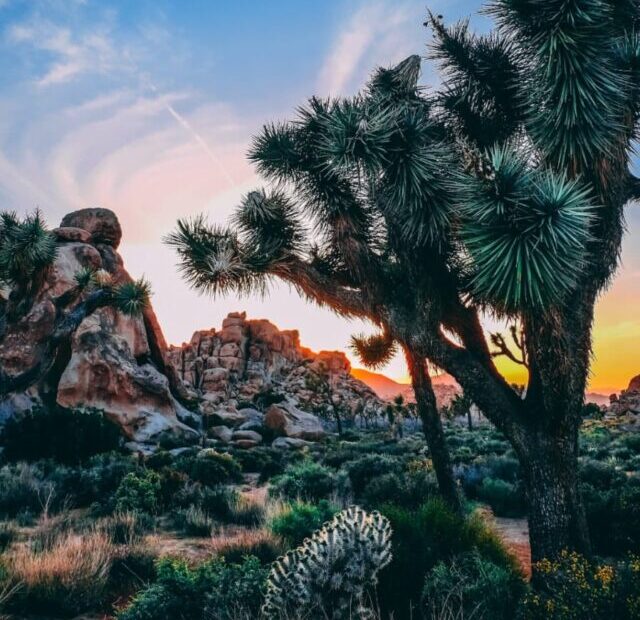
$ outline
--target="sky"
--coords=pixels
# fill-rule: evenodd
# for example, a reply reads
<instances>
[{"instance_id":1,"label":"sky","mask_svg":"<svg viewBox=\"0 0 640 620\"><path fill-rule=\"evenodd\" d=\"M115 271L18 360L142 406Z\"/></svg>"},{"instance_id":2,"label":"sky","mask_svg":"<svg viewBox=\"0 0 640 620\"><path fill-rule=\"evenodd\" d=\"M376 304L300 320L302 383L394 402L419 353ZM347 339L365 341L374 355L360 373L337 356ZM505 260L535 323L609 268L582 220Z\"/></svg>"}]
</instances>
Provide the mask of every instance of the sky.
<instances>
[{"instance_id":1,"label":"sky","mask_svg":"<svg viewBox=\"0 0 640 620\"><path fill-rule=\"evenodd\" d=\"M0 0L0 208L26 213L39 207L52 227L69 211L96 205L115 210L125 231L120 251L132 276L146 275L154 288L153 304L169 342L178 344L189 339L194 330L219 326L228 312L246 309L249 318L268 318L280 327L299 329L303 344L314 349L347 349L350 334L372 330L361 321L348 321L302 300L283 284L274 284L266 298L203 297L188 288L177 273L173 252L161 242L179 218L205 213L211 221L224 223L244 193L263 184L245 157L252 136L267 122L291 118L297 106L313 95L351 95L358 91L374 67L391 65L411 54L426 55L425 0L326 0L319 2L289 0ZM628 229L618 277L599 303L596 316L591 390L605 393L620 390L640 368L640 205L627 208ZM427 4L451 22L470 14L473 27L484 32L491 23L478 13L480 0L433 0ZM406 381L406 367L399 356L383 371L393 378ZM421 80L426 86L438 83L435 69L425 60ZM521 380L516 368L502 365L510 379Z\"/></svg>"}]
</instances>

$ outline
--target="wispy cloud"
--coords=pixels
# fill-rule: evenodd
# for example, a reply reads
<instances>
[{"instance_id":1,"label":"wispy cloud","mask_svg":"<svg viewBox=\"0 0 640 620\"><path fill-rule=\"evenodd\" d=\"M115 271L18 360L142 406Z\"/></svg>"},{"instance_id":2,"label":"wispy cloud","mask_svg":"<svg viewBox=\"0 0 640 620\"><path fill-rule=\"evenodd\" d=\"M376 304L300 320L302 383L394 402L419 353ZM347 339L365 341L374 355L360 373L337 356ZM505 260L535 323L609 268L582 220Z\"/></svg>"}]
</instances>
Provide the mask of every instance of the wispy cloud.
<instances>
[{"instance_id":1,"label":"wispy cloud","mask_svg":"<svg viewBox=\"0 0 640 620\"><path fill-rule=\"evenodd\" d=\"M107 33L99 30L77 34L67 28L36 17L29 22L15 25L9 28L7 35L10 42L16 44L29 45L36 49L47 53L50 57L49 63L43 74L35 78L36 85L43 87L69 82L80 75L89 72L107 72L118 64L118 54Z\"/></svg>"},{"instance_id":2,"label":"wispy cloud","mask_svg":"<svg viewBox=\"0 0 640 620\"><path fill-rule=\"evenodd\" d=\"M372 68L380 64L387 65L420 50L420 43L416 35L416 22L419 17L416 13L416 6L392 1L366 2L353 13L342 30L338 32L320 71L318 82L318 91L324 94L337 95L348 94L359 87Z\"/></svg>"}]
</instances>

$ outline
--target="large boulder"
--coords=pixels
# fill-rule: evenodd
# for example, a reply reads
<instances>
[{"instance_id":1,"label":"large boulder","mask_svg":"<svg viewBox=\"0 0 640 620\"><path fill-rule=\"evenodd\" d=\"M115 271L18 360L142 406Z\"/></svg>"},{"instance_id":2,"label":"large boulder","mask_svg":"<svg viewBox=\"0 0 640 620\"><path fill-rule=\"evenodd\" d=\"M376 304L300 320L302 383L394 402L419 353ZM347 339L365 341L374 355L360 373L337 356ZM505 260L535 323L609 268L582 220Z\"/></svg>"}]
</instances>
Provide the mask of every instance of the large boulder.
<instances>
[{"instance_id":1,"label":"large boulder","mask_svg":"<svg viewBox=\"0 0 640 620\"><path fill-rule=\"evenodd\" d=\"M119 426L131 445L150 446L169 435L180 441L191 442L200 434L192 428L199 425L200 419L182 405L177 398L187 402L184 387L177 371L172 367L166 352L167 346L153 310L149 308L139 317L128 317L110 308L101 308L88 315L61 349L47 379L26 389L5 395L0 403L0 422L38 404L44 395L54 398L61 406L99 408ZM84 268L104 271L115 285L131 280L116 249L123 234L115 213L105 209L85 209L67 215L54 232L58 246L57 256L37 289L30 310L20 319L9 322L0 341L0 369L10 378L18 377L42 364L60 311L56 306L76 287L75 275ZM63 311L72 312L81 300L73 298Z\"/></svg>"},{"instance_id":2,"label":"large boulder","mask_svg":"<svg viewBox=\"0 0 640 620\"><path fill-rule=\"evenodd\" d=\"M67 214L63 219L59 228L77 228L89 232L91 236L91 242L94 244L104 244L117 249L120 243L122 236L122 230L116 214L111 210L100 208L86 208Z\"/></svg>"},{"instance_id":3,"label":"large boulder","mask_svg":"<svg viewBox=\"0 0 640 620\"><path fill-rule=\"evenodd\" d=\"M282 402L271 405L265 414L264 421L265 427L271 430L277 435L306 440L315 441L322 439L327 435L320 421L316 416L298 409L296 406L289 402Z\"/></svg>"}]
</instances>

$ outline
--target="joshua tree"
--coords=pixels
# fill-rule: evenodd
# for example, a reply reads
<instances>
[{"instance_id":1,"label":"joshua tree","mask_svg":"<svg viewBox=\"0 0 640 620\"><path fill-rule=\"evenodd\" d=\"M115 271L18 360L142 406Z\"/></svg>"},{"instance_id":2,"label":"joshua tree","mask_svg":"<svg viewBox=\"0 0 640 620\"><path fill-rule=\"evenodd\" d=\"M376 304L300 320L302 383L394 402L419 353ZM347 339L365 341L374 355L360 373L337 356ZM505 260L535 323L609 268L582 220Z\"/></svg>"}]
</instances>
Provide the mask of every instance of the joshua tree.
<instances>
[{"instance_id":1,"label":"joshua tree","mask_svg":"<svg viewBox=\"0 0 640 620\"><path fill-rule=\"evenodd\" d=\"M409 363L419 409L431 448L440 444L441 430L426 365L427 360L454 376L468 396L509 439L521 462L527 490L533 560L556 555L566 546L588 551L588 535L577 485L577 446L583 399L589 367L594 303L616 270L624 225L623 208L629 200L640 197L640 181L629 173L630 149L640 114L640 38L635 29L640 19L639 0L492 0L486 10L497 19L497 30L488 36L473 36L465 23L446 29L440 18L428 17L435 36L431 53L443 68L443 87L432 93L417 87L420 59L412 56L393 69L376 71L362 95L328 102L313 98L292 123L266 126L254 143L250 155L266 178L281 185L274 192L251 192L239 209L232 229L209 227L203 219L180 223L170 241L178 248L184 273L198 289L216 291L259 289L270 276L286 280L306 296L344 315L368 318L380 327L380 335L358 340L366 362L385 361L398 343ZM522 359L529 374L525 392L513 389L497 369L479 317L485 309L521 326Z\"/></svg>"},{"instance_id":2,"label":"joshua tree","mask_svg":"<svg viewBox=\"0 0 640 620\"><path fill-rule=\"evenodd\" d=\"M101 307L111 306L129 315L140 314L149 303L150 286L144 279L114 284L109 273L101 270L84 269L75 274L75 285L52 300L55 307L55 321L49 339L42 344L43 351L35 365L16 375L9 375L0 366L0 397L36 385L43 396L47 390L48 375L68 348L70 339L85 318ZM1 212L0 217L0 292L3 285L9 291L6 302L0 294L0 344L5 337L7 330L24 320L32 306L33 301L57 255L57 242L54 235L48 231L38 211L21 221L13 212Z\"/></svg>"}]
</instances>

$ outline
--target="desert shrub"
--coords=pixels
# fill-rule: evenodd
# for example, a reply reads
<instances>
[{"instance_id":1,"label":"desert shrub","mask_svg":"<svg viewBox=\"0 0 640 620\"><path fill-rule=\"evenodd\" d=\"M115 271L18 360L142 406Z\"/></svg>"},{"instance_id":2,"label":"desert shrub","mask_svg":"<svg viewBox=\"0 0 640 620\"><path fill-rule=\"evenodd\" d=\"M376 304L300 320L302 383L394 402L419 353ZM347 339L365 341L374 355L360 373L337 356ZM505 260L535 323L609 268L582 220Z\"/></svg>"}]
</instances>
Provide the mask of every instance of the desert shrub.
<instances>
[{"instance_id":1,"label":"desert shrub","mask_svg":"<svg viewBox=\"0 0 640 620\"><path fill-rule=\"evenodd\" d=\"M188 475L191 479L207 486L215 486L221 484L227 484L233 482L239 482L242 478L242 474L240 466L231 455L218 452L212 449L205 449L198 453L197 456L183 456L176 458L176 468Z\"/></svg>"},{"instance_id":2,"label":"desert shrub","mask_svg":"<svg viewBox=\"0 0 640 620\"><path fill-rule=\"evenodd\" d=\"M214 525L213 519L203 510L195 505L192 505L185 509L179 509L173 513L172 518L174 526L180 529L187 535L192 536L206 537L210 535Z\"/></svg>"},{"instance_id":3,"label":"desert shrub","mask_svg":"<svg viewBox=\"0 0 640 620\"><path fill-rule=\"evenodd\" d=\"M4 465L0 470L0 515L11 518L23 513L39 514L42 510L44 504L52 495L56 495L55 485L45 480L41 467L25 463Z\"/></svg>"},{"instance_id":4,"label":"desert shrub","mask_svg":"<svg viewBox=\"0 0 640 620\"><path fill-rule=\"evenodd\" d=\"M130 472L124 477L115 494L115 508L117 512L127 512L153 514L157 513L159 506L159 501L161 489L160 477L156 472L149 470L139 473Z\"/></svg>"},{"instance_id":5,"label":"desert shrub","mask_svg":"<svg viewBox=\"0 0 640 620\"><path fill-rule=\"evenodd\" d=\"M437 481L433 472L423 470L406 472L402 474L384 474L370 480L366 485L358 499L363 506L370 508L378 508L387 503L393 503L399 506L409 508L416 508L428 498L438 495Z\"/></svg>"},{"instance_id":6,"label":"desert shrub","mask_svg":"<svg viewBox=\"0 0 640 620\"><path fill-rule=\"evenodd\" d=\"M332 471L326 467L312 461L306 461L288 467L283 474L273 479L270 490L271 496L292 500L299 499L313 501L329 497L335 489L335 477Z\"/></svg>"},{"instance_id":7,"label":"desert shrub","mask_svg":"<svg viewBox=\"0 0 640 620\"><path fill-rule=\"evenodd\" d=\"M282 511L271 519L269 527L274 534L281 537L292 547L299 545L316 530L320 529L324 523L334 516L338 509L326 500L321 500L315 504L299 501L284 506Z\"/></svg>"},{"instance_id":8,"label":"desert shrub","mask_svg":"<svg viewBox=\"0 0 640 620\"><path fill-rule=\"evenodd\" d=\"M582 483L590 485L595 488L604 490L613 486L619 485L625 481L625 474L617 470L614 466L598 461L590 459L583 459L580 465L580 479Z\"/></svg>"},{"instance_id":9,"label":"desert shrub","mask_svg":"<svg viewBox=\"0 0 640 620\"><path fill-rule=\"evenodd\" d=\"M370 454L361 457L356 460L344 464L344 468L348 475L352 492L355 498L359 498L369 483L380 476L387 474L397 474L401 473L403 466L400 459L385 455Z\"/></svg>"},{"instance_id":10,"label":"desert shrub","mask_svg":"<svg viewBox=\"0 0 640 620\"><path fill-rule=\"evenodd\" d=\"M3 457L10 461L32 461L50 458L62 463L77 464L96 454L116 449L120 442L120 433L118 428L104 417L102 412L94 409L72 410L56 407L51 409L38 408L21 416L10 419L5 425L0 438L4 447Z\"/></svg>"},{"instance_id":11,"label":"desert shrub","mask_svg":"<svg viewBox=\"0 0 640 620\"><path fill-rule=\"evenodd\" d=\"M215 620L233 620L244 617L257 617L262 602L264 583L268 572L256 558L246 557L241 564L227 564L223 559L214 559L191 569L186 562L170 559L162 559L156 564L157 580L136 595L129 606L117 614L118 620L163 620L170 618L177 620L188 620L205 617Z\"/></svg>"},{"instance_id":12,"label":"desert shrub","mask_svg":"<svg viewBox=\"0 0 640 620\"><path fill-rule=\"evenodd\" d=\"M581 484L581 489L589 528L594 549L601 554L618 556L622 556L629 552L640 553L640 480L637 476L629 477L625 476L609 488L598 488L588 484Z\"/></svg>"},{"instance_id":13,"label":"desert shrub","mask_svg":"<svg viewBox=\"0 0 640 620\"><path fill-rule=\"evenodd\" d=\"M4 552L12 543L17 536L17 529L14 523L7 522L2 522L0 525L0 553Z\"/></svg>"},{"instance_id":14,"label":"desert shrub","mask_svg":"<svg viewBox=\"0 0 640 620\"><path fill-rule=\"evenodd\" d=\"M231 505L231 510L229 518L229 522L238 525L253 527L257 526L263 522L265 514L264 506L257 500L249 496L235 493Z\"/></svg>"},{"instance_id":15,"label":"desert shrub","mask_svg":"<svg viewBox=\"0 0 640 620\"><path fill-rule=\"evenodd\" d=\"M89 610L99 609L105 601L107 591L109 574L115 552L112 544L104 533L93 531L84 535L69 533L59 538L49 549L38 551L27 545L18 547L8 558L8 571L22 586L10 602L10 609L21 614L42 614L67 617Z\"/></svg>"},{"instance_id":16,"label":"desert shrub","mask_svg":"<svg viewBox=\"0 0 640 620\"><path fill-rule=\"evenodd\" d=\"M640 559L632 558L628 563L612 564L592 562L578 554L565 551L556 561L544 560L536 564L536 588L525 597L520 614L521 620L636 620L640 617Z\"/></svg>"},{"instance_id":17,"label":"desert shrub","mask_svg":"<svg viewBox=\"0 0 640 620\"><path fill-rule=\"evenodd\" d=\"M476 496L477 499L489 505L496 516L505 517L517 517L526 514L527 508L525 493L521 485L512 483L499 479L485 478L477 489Z\"/></svg>"},{"instance_id":18,"label":"desert shrub","mask_svg":"<svg viewBox=\"0 0 640 620\"><path fill-rule=\"evenodd\" d=\"M239 563L246 556L254 556L264 565L270 564L287 551L283 540L266 529L242 529L233 531L224 530L216 531L212 539L211 549L215 555L223 558L229 563Z\"/></svg>"},{"instance_id":19,"label":"desert shrub","mask_svg":"<svg viewBox=\"0 0 640 620\"><path fill-rule=\"evenodd\" d=\"M525 591L525 584L521 576L509 567L501 566L483 557L475 551L456 557L451 562L439 562L427 575L423 591L423 606L427 618L473 618L477 620L512 620L517 612L519 602Z\"/></svg>"},{"instance_id":20,"label":"desert shrub","mask_svg":"<svg viewBox=\"0 0 640 620\"><path fill-rule=\"evenodd\" d=\"M119 545L133 546L139 543L151 524L148 518L144 514L133 512L119 512L112 515L97 522L96 527L107 535L112 543Z\"/></svg>"},{"instance_id":21,"label":"desert shrub","mask_svg":"<svg viewBox=\"0 0 640 620\"><path fill-rule=\"evenodd\" d=\"M64 483L68 488L68 493L74 497L76 506L86 506L96 502L103 506L106 512L112 512L114 501L113 497L125 476L130 473L139 470L132 455L124 455L112 452L95 456L89 459L82 467L77 469L77 476L66 475ZM58 469L54 475L53 480L61 473Z\"/></svg>"},{"instance_id":22,"label":"desert shrub","mask_svg":"<svg viewBox=\"0 0 640 620\"><path fill-rule=\"evenodd\" d=\"M378 512L368 514L358 507L353 507L339 513L328 523L298 548L277 561L269 574L263 614L269 620L298 617L325 617L341 620L370 617L372 612L365 598L367 590L375 586L379 572L391 559L391 532L389 521Z\"/></svg>"},{"instance_id":23,"label":"desert shrub","mask_svg":"<svg viewBox=\"0 0 640 620\"><path fill-rule=\"evenodd\" d=\"M395 612L397 618L409 618L412 609L419 607L426 574L439 563L468 552L477 551L481 557L510 570L517 571L515 560L509 555L496 535L492 533L478 517L464 518L454 513L438 498L432 498L414 511L391 504L382 507L381 512L390 520L393 531L393 560L381 574L378 592L381 608L386 613Z\"/></svg>"},{"instance_id":24,"label":"desert shrub","mask_svg":"<svg viewBox=\"0 0 640 620\"><path fill-rule=\"evenodd\" d=\"M291 453L276 449L267 447L258 446L248 450L236 450L232 452L233 456L238 462L245 473L260 473L260 482L265 482L272 477L283 473L288 463L293 459L301 458L300 452L295 452Z\"/></svg>"}]
</instances>

